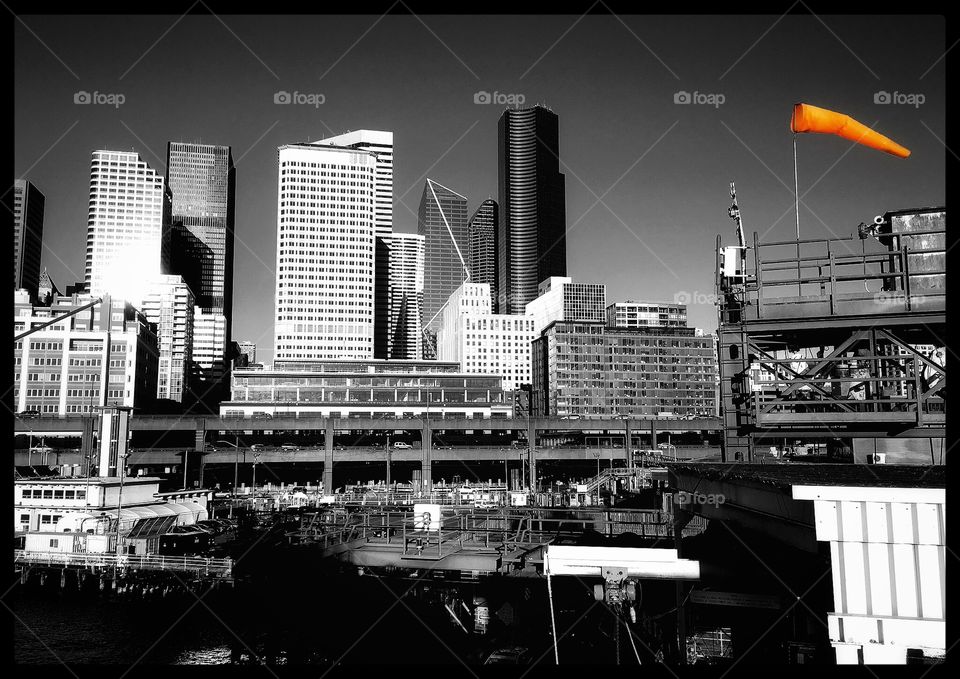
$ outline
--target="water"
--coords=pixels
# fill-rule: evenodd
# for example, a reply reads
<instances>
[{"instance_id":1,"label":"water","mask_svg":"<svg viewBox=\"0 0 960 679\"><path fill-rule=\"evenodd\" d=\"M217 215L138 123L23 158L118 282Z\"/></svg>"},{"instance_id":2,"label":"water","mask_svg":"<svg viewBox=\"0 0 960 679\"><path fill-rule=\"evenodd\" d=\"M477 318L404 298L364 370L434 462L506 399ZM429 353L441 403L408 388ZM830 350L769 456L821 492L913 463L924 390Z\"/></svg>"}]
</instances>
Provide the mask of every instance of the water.
<instances>
[{"instance_id":1,"label":"water","mask_svg":"<svg viewBox=\"0 0 960 679\"><path fill-rule=\"evenodd\" d=\"M119 666L265 664L329 667L335 664L395 665L399 664L478 665L495 649L516 646L529 649L529 661L548 666L554 662L545 581L537 578L500 578L456 585L430 579L413 588L413 580L337 573L278 558L269 578L206 594L200 604L191 593L149 600L116 598L95 593L58 592L59 578L51 578L46 588L19 586L5 599L19 618L15 623L15 660L23 664L102 664ZM604 606L594 606L591 588L576 578L554 579L554 596L563 663L614 663L616 620ZM478 594L488 599L490 627L486 635L475 634L470 616L460 616L466 631L452 620L443 603L458 611ZM673 606L673 588L651 583L644 596L660 611ZM623 637L621 655L624 662L635 663Z\"/></svg>"}]
</instances>

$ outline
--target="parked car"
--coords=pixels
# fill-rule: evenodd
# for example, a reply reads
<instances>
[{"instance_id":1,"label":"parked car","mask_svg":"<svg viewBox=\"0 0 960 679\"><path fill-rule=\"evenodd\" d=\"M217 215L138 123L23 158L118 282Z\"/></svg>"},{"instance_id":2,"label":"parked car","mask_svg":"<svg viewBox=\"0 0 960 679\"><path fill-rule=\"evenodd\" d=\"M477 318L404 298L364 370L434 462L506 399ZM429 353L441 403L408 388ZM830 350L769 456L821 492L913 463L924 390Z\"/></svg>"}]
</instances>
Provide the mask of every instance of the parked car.
<instances>
[{"instance_id":1,"label":"parked car","mask_svg":"<svg viewBox=\"0 0 960 679\"><path fill-rule=\"evenodd\" d=\"M17 415L22 418L38 418L41 414L39 410L24 410Z\"/></svg>"},{"instance_id":2,"label":"parked car","mask_svg":"<svg viewBox=\"0 0 960 679\"><path fill-rule=\"evenodd\" d=\"M281 447L282 450L292 451L296 451L299 450L299 446L292 444L287 443L289 444L283 444Z\"/></svg>"},{"instance_id":3,"label":"parked car","mask_svg":"<svg viewBox=\"0 0 960 679\"><path fill-rule=\"evenodd\" d=\"M393 444L393 448L396 449L410 449L413 447L408 443L398 441Z\"/></svg>"},{"instance_id":4,"label":"parked car","mask_svg":"<svg viewBox=\"0 0 960 679\"><path fill-rule=\"evenodd\" d=\"M483 665L502 664L506 664L525 665L530 663L529 649L522 647L510 647L496 650L490 654Z\"/></svg>"}]
</instances>

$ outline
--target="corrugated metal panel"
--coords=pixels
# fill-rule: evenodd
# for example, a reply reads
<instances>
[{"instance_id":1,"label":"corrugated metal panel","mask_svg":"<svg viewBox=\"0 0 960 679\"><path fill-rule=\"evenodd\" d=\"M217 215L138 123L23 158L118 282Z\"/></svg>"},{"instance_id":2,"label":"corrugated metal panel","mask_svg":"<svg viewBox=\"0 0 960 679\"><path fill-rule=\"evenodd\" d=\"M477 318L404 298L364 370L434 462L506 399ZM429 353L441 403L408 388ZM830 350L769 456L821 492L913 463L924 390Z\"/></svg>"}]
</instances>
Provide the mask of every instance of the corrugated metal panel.
<instances>
[{"instance_id":1,"label":"corrugated metal panel","mask_svg":"<svg viewBox=\"0 0 960 679\"><path fill-rule=\"evenodd\" d=\"M888 616L893 615L893 593L892 582L893 574L892 569L893 565L888 544L884 543L869 543L867 547L867 553L870 566L870 614Z\"/></svg>"},{"instance_id":2,"label":"corrugated metal panel","mask_svg":"<svg viewBox=\"0 0 960 679\"><path fill-rule=\"evenodd\" d=\"M840 546L843 553L843 577L845 582L846 602L846 608L845 613L862 614L867 614L867 599L865 566L862 543L842 542Z\"/></svg>"},{"instance_id":3,"label":"corrugated metal panel","mask_svg":"<svg viewBox=\"0 0 960 679\"><path fill-rule=\"evenodd\" d=\"M838 503L834 501L814 500L815 514L815 520L816 536L818 541L834 541L838 539L837 522Z\"/></svg>"},{"instance_id":4,"label":"corrugated metal panel","mask_svg":"<svg viewBox=\"0 0 960 679\"><path fill-rule=\"evenodd\" d=\"M863 541L865 536L863 530L863 503L857 502L849 502L845 501L840 503L841 527L841 539L846 542L855 541Z\"/></svg>"},{"instance_id":5,"label":"corrugated metal panel","mask_svg":"<svg viewBox=\"0 0 960 679\"><path fill-rule=\"evenodd\" d=\"M905 544L894 544L893 548L897 603L898 615L902 617L918 617L917 584L917 577L914 546Z\"/></svg>"},{"instance_id":6,"label":"corrugated metal panel","mask_svg":"<svg viewBox=\"0 0 960 679\"><path fill-rule=\"evenodd\" d=\"M914 533L914 524L913 503L891 502L890 516L893 528L893 542L900 544L915 544Z\"/></svg>"},{"instance_id":7,"label":"corrugated metal panel","mask_svg":"<svg viewBox=\"0 0 960 679\"><path fill-rule=\"evenodd\" d=\"M940 534L940 505L928 504L917 504L916 507L917 514L918 544L931 545L942 544L942 537Z\"/></svg>"},{"instance_id":8,"label":"corrugated metal panel","mask_svg":"<svg viewBox=\"0 0 960 679\"><path fill-rule=\"evenodd\" d=\"M942 564L942 552L945 548L932 545L918 545L917 551L920 574L920 589L923 618L943 618L945 594L940 586L943 581L940 571Z\"/></svg>"},{"instance_id":9,"label":"corrugated metal panel","mask_svg":"<svg viewBox=\"0 0 960 679\"><path fill-rule=\"evenodd\" d=\"M888 503L866 502L867 539L869 542L880 543L891 542L890 526L888 520Z\"/></svg>"}]
</instances>

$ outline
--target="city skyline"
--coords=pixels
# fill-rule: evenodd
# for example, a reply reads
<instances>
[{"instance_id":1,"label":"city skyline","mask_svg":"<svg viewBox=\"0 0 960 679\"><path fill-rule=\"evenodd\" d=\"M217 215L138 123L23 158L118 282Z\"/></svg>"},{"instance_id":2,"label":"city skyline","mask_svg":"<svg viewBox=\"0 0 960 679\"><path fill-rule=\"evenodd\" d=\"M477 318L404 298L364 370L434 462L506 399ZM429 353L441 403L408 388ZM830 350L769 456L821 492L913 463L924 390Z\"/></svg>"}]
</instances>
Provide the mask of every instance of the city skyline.
<instances>
[{"instance_id":1,"label":"city skyline","mask_svg":"<svg viewBox=\"0 0 960 679\"><path fill-rule=\"evenodd\" d=\"M798 145L801 230L805 236L844 235L884 210L943 203L943 64L936 64L944 46L934 39L913 50L894 45L872 50L867 37L895 25L892 19L830 17L830 32L811 17L785 17L753 51L743 52L773 24L774 17L706 18L623 17L656 57L613 17L586 17L551 50L576 17L514 18L478 17L498 44L522 33L530 37L511 54L510 63L474 48L465 37L470 21L426 15L425 22L457 52L464 68L412 18L388 17L338 63L338 57L374 23L374 17L325 18L312 28L337 38L301 61L241 16L226 21L258 57L252 55L213 19L188 17L148 55L139 57L170 23L145 17L129 22L133 37L88 54L67 37L88 18L30 17L29 26L64 63L60 63L21 25L17 29L15 168L47 196L42 264L61 287L82 278L83 221L88 195L86 159L95 148L134 149L160 174L163 144L179 139L232 146L239 168L234 335L257 341L266 360L272 359L270 316L275 236L268 227L276 218L276 147L360 128L392 130L396 145L394 229L403 233L415 231L415 194L427 174L467 195L469 213L496 190L496 122L504 107L502 94L523 94L526 108L543 101L561 117L561 171L566 175L568 273L575 281L607 284L609 300L676 298L688 304L691 326L716 328L712 296L715 235L733 240L733 228L726 216L728 180L737 180L746 229L787 239L794 231L789 111L795 101L807 101L849 114L909 147L914 155L903 162L838 140L803 138ZM214 49L236 50L237 63L218 75L217 59L186 73L176 45L206 35L188 64ZM322 105L274 104L274 93L308 91L316 83L326 99ZM79 92L124 92L123 106L68 105ZM923 91L923 107L876 103L877 92ZM364 87L344 88L352 73L372 62L392 62ZM674 104L674 94L723 92L723 105ZM941 25L936 19L901 18L895 24L935 38ZM181 111L158 105L160 97L181 91L204 104ZM703 48L691 55L668 42L680 31ZM264 23L296 34L307 29L283 18L265 18ZM750 38L745 45L729 45L725 21ZM388 82L417 69L424 84ZM806 64L794 64L789 46L804 49ZM244 122L222 114L231 107L246 111ZM491 104L475 103L475 94L491 93ZM255 87L230 88L242 76ZM630 66L603 70L613 59ZM111 18L95 19L109 28Z\"/></svg>"}]
</instances>

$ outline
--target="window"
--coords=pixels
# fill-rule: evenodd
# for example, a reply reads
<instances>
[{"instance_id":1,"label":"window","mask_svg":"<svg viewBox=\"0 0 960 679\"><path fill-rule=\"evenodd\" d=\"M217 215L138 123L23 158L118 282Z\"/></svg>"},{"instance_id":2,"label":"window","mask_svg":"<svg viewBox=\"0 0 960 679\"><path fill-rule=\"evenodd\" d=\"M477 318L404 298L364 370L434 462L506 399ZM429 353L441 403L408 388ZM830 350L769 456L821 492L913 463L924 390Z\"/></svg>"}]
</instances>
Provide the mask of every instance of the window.
<instances>
[{"instance_id":1,"label":"window","mask_svg":"<svg viewBox=\"0 0 960 679\"><path fill-rule=\"evenodd\" d=\"M58 548L59 543L59 539L51 539L50 538L49 543L50 548Z\"/></svg>"},{"instance_id":2,"label":"window","mask_svg":"<svg viewBox=\"0 0 960 679\"><path fill-rule=\"evenodd\" d=\"M43 489L42 494L43 499L52 499L53 497L53 491L51 490L44 490Z\"/></svg>"}]
</instances>

